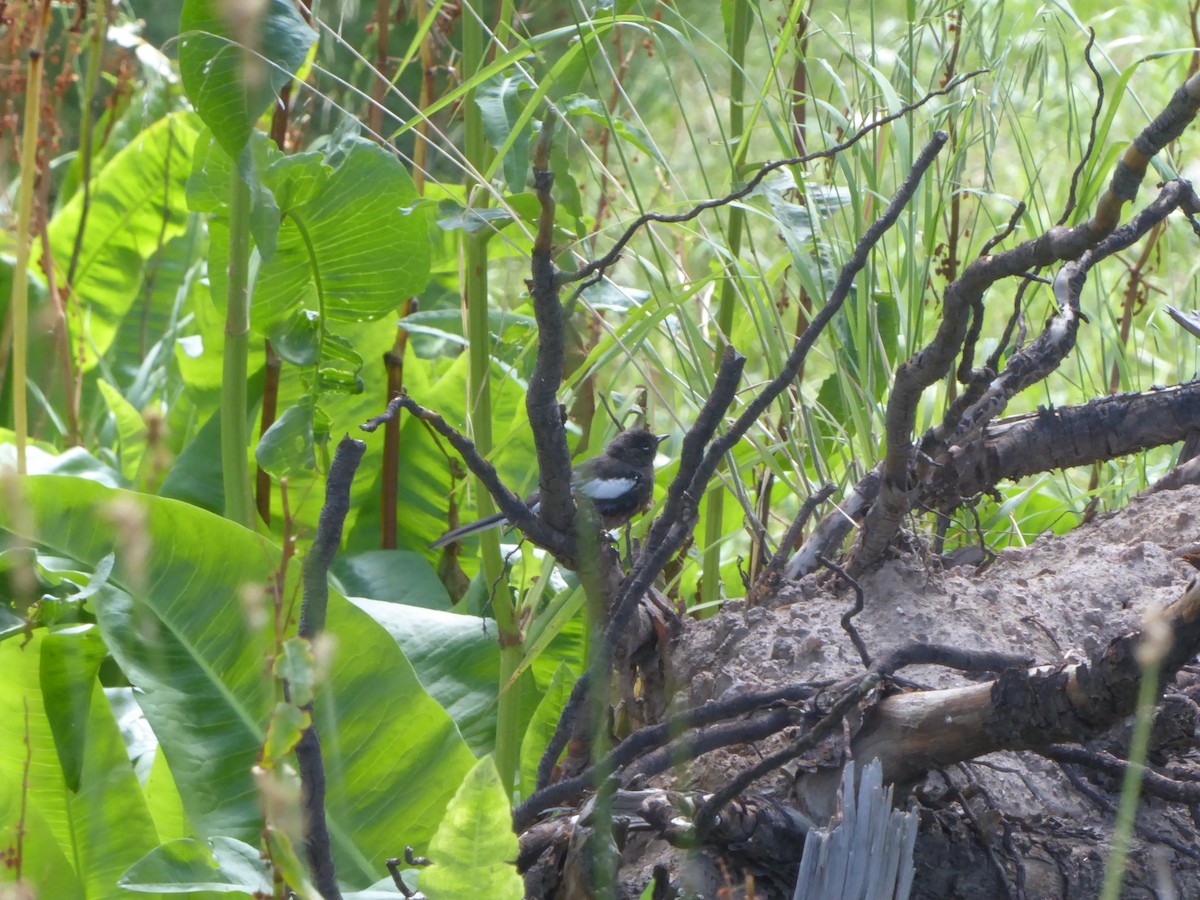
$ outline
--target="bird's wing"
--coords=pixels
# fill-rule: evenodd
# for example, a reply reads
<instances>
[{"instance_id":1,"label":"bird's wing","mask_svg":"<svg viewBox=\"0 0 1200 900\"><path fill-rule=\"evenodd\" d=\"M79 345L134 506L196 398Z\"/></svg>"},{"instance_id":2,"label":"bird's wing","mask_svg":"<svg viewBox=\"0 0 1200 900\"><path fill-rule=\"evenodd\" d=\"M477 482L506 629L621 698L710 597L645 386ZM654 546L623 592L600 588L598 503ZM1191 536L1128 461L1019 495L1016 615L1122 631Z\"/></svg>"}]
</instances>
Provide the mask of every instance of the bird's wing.
<instances>
[{"instance_id":1,"label":"bird's wing","mask_svg":"<svg viewBox=\"0 0 1200 900\"><path fill-rule=\"evenodd\" d=\"M575 492L586 496L595 501L614 500L622 497L636 489L641 480L639 476L632 475L627 477L605 478L590 478L582 480L574 485Z\"/></svg>"}]
</instances>

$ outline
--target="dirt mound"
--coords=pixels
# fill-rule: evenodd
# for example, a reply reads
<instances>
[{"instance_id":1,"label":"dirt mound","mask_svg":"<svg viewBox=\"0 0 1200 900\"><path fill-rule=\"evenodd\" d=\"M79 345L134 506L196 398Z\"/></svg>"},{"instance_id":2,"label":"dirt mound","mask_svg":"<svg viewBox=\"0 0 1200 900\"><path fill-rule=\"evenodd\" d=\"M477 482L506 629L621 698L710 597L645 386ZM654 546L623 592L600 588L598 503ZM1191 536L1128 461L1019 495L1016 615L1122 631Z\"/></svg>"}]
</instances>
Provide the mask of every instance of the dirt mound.
<instances>
[{"instance_id":1,"label":"dirt mound","mask_svg":"<svg viewBox=\"0 0 1200 900\"><path fill-rule=\"evenodd\" d=\"M1101 517L1062 537L1047 536L1026 549L1006 550L980 571L910 558L888 561L863 579L864 609L853 621L874 659L913 640L974 649L1030 653L1038 664L1057 664L1092 654L1117 635L1140 628L1145 612L1162 608L1179 597L1195 572L1182 555L1200 548L1200 486L1141 495L1122 511ZM919 805L921 820L914 898L1089 897L1099 895L1120 781L1097 770L1023 753L995 753L973 762L930 773L910 788L908 800ZM793 585L760 608L731 602L713 619L690 623L669 657L677 684L686 686L677 700L688 706L740 692L799 682L840 679L865 669L840 620L854 604L855 593L837 577L824 572ZM1200 809L1143 795L1123 897L1200 897ZM1187 666L1169 689L1156 723L1150 761L1179 781L1200 781L1200 670ZM763 744L707 754L689 768L687 780L702 790L715 790L787 740L785 735ZM972 684L970 677L940 667L913 667L902 674L924 688ZM1129 721L1085 745L1123 758L1128 745ZM794 768L756 786L803 807L791 787Z\"/></svg>"}]
</instances>

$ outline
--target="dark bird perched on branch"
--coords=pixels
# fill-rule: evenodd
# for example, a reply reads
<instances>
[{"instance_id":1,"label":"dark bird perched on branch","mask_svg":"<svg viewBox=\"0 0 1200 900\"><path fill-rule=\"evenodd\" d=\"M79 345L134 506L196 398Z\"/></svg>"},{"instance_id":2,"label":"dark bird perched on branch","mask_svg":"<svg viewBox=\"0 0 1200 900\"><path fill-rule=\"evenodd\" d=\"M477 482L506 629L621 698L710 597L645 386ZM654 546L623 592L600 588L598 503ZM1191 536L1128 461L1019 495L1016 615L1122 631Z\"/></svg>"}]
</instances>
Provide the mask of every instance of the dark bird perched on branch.
<instances>
[{"instance_id":1,"label":"dark bird perched on branch","mask_svg":"<svg viewBox=\"0 0 1200 900\"><path fill-rule=\"evenodd\" d=\"M657 436L643 428L620 432L609 444L602 455L583 461L572 470L572 495L586 497L593 502L606 529L616 528L630 521L635 515L649 507L652 499L654 479L653 463L658 445L666 436ZM437 549L466 536L509 524L502 512L447 532L430 546ZM536 491L525 502L536 515L539 509L539 495Z\"/></svg>"}]
</instances>

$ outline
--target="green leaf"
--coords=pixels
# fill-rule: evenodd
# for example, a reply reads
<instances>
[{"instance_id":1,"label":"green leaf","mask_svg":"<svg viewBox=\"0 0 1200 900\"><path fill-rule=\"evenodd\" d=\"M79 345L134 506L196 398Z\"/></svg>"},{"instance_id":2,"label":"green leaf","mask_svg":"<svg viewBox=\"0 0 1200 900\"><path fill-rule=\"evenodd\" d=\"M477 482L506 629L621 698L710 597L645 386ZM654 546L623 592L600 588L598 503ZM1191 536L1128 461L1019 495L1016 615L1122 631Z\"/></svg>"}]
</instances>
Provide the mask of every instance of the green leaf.
<instances>
[{"instance_id":1,"label":"green leaf","mask_svg":"<svg viewBox=\"0 0 1200 900\"><path fill-rule=\"evenodd\" d=\"M270 259L275 250L281 215L280 205L272 189L264 183L263 175L288 159L266 135L255 131L235 162L221 146L211 131L204 130L197 139L191 169L186 186L186 195L189 208L194 211L214 214L225 226L228 221L231 181L239 177L249 190L251 198L250 230L262 259ZM210 273L216 279L213 285L219 295L225 296L223 263L228 247L217 247L218 241L213 241L210 246Z\"/></svg>"},{"instance_id":2,"label":"green leaf","mask_svg":"<svg viewBox=\"0 0 1200 900\"><path fill-rule=\"evenodd\" d=\"M652 296L649 292L634 288L621 286L605 278L585 289L581 294L592 308L624 313L645 303Z\"/></svg>"},{"instance_id":3,"label":"green leaf","mask_svg":"<svg viewBox=\"0 0 1200 900\"><path fill-rule=\"evenodd\" d=\"M532 90L536 86L529 77L522 72L496 74L475 88L474 98L480 109L484 132L494 150L501 151L509 139L522 111L521 90ZM503 161L505 178L510 191L519 192L525 189L529 168L529 149L531 128L526 125L513 143Z\"/></svg>"},{"instance_id":4,"label":"green leaf","mask_svg":"<svg viewBox=\"0 0 1200 900\"><path fill-rule=\"evenodd\" d=\"M54 737L54 742L67 788L74 792L78 792L87 742L87 726L97 673L107 653L98 630L91 624L48 634L43 642L40 657L40 679L46 714Z\"/></svg>"},{"instance_id":5,"label":"green leaf","mask_svg":"<svg viewBox=\"0 0 1200 900\"><path fill-rule=\"evenodd\" d=\"M187 215L184 191L198 124L192 114L170 114L144 131L137 140L115 155L96 175L90 193L88 217L72 292L84 302L84 327L71 329L73 359L81 360L84 371L90 370L109 348L120 324L139 295L147 261L167 242L185 231ZM83 212L83 196L81 191L51 221L48 228L52 256L60 266L71 259Z\"/></svg>"},{"instance_id":6,"label":"green leaf","mask_svg":"<svg viewBox=\"0 0 1200 900\"><path fill-rule=\"evenodd\" d=\"M255 451L255 458L259 466L274 478L279 479L297 472L315 469L316 465L314 438L315 406L310 398L306 398L302 402L286 410L263 435Z\"/></svg>"},{"instance_id":7,"label":"green leaf","mask_svg":"<svg viewBox=\"0 0 1200 900\"><path fill-rule=\"evenodd\" d=\"M180 21L179 64L184 90L190 102L232 159L239 156L259 117L303 63L316 35L300 16L291 0L266 0L257 21L230 21L248 6L227 4L217 0L185 0Z\"/></svg>"},{"instance_id":8,"label":"green leaf","mask_svg":"<svg viewBox=\"0 0 1200 900\"><path fill-rule=\"evenodd\" d=\"M462 231L471 235L483 232L489 236L498 232L508 225L518 221L535 224L541 207L534 193L519 193L504 197L504 207L468 208L455 201L447 201L439 204L439 217L436 221L436 226L443 231Z\"/></svg>"},{"instance_id":9,"label":"green leaf","mask_svg":"<svg viewBox=\"0 0 1200 900\"><path fill-rule=\"evenodd\" d=\"M428 854L434 863L422 872L419 884L421 891L431 900L454 900L474 896L486 897L490 900L520 900L524 895L524 885L514 866L518 849L517 836L513 833L510 808L493 759L489 756L478 762L466 778L448 807L445 816L429 846Z\"/></svg>"},{"instance_id":10,"label":"green leaf","mask_svg":"<svg viewBox=\"0 0 1200 900\"><path fill-rule=\"evenodd\" d=\"M0 643L0 671L5 672L0 701L0 846L11 848L24 806L25 834L23 852L25 871L38 897L118 898L116 883L121 873L158 843L157 835L111 710L98 681L93 676L88 684L92 694L86 703L75 700L73 711L84 733L70 738L80 743L76 751L62 754L79 762L77 790L70 790L61 764L54 727L47 712L41 657L48 635L39 628L24 647L17 640ZM80 666L70 677L85 678L92 650L79 648ZM50 682L55 684L66 666L50 661Z\"/></svg>"},{"instance_id":11,"label":"green leaf","mask_svg":"<svg viewBox=\"0 0 1200 900\"><path fill-rule=\"evenodd\" d=\"M293 637L283 642L281 652L275 660L274 672L277 677L287 680L292 703L298 706L303 706L312 702L315 678L314 661L309 641L298 637Z\"/></svg>"},{"instance_id":12,"label":"green leaf","mask_svg":"<svg viewBox=\"0 0 1200 900\"><path fill-rule=\"evenodd\" d=\"M605 106L597 99L581 94L575 94L564 99L562 110L566 116L586 118L611 129L620 138L629 143L665 169L671 168L645 130L635 123L611 115Z\"/></svg>"},{"instance_id":13,"label":"green leaf","mask_svg":"<svg viewBox=\"0 0 1200 900\"><path fill-rule=\"evenodd\" d=\"M455 333L462 336L462 311L457 309L424 310L410 314L398 322L398 327L410 332L418 332L422 327L439 326L441 333ZM529 331L536 328L536 320L531 316L523 315L504 309L489 308L487 315L489 331L499 339L510 329Z\"/></svg>"},{"instance_id":14,"label":"green leaf","mask_svg":"<svg viewBox=\"0 0 1200 900\"><path fill-rule=\"evenodd\" d=\"M187 822L182 800L161 747L158 746L144 790L145 798L160 839L165 841L183 838L192 832Z\"/></svg>"},{"instance_id":15,"label":"green leaf","mask_svg":"<svg viewBox=\"0 0 1200 900\"><path fill-rule=\"evenodd\" d=\"M221 464L221 418L219 409L212 414L180 454L164 479L159 492L165 498L181 500L199 508L220 514L224 508L223 470ZM265 376L264 369L260 367L248 380L248 395L252 398L261 397ZM217 361L219 366L220 357L218 352Z\"/></svg>"},{"instance_id":16,"label":"green leaf","mask_svg":"<svg viewBox=\"0 0 1200 900\"><path fill-rule=\"evenodd\" d=\"M494 622L481 618L356 597L350 600L388 631L403 651L424 687L453 718L464 738L476 752L489 752L494 745L497 694L499 677L499 653Z\"/></svg>"},{"instance_id":17,"label":"green leaf","mask_svg":"<svg viewBox=\"0 0 1200 900\"><path fill-rule=\"evenodd\" d=\"M42 896L65 900L85 900L84 890L71 863L44 816L37 807L28 803L28 795L21 782L10 778L6 774L0 778L0 848L16 848L18 827L22 828L22 879ZM5 870L4 881L13 877Z\"/></svg>"},{"instance_id":18,"label":"green leaf","mask_svg":"<svg viewBox=\"0 0 1200 900\"><path fill-rule=\"evenodd\" d=\"M97 386L115 421L117 434L118 452L122 475L128 481L132 481L136 478L145 450L146 424L139 412L130 404L116 387L104 380L99 380Z\"/></svg>"},{"instance_id":19,"label":"green leaf","mask_svg":"<svg viewBox=\"0 0 1200 900\"><path fill-rule=\"evenodd\" d=\"M407 551L376 550L340 556L332 564L331 573L344 596L355 598L359 597L449 612L453 605L446 589L429 561L421 554Z\"/></svg>"},{"instance_id":20,"label":"green leaf","mask_svg":"<svg viewBox=\"0 0 1200 900\"><path fill-rule=\"evenodd\" d=\"M530 797L536 784L538 766L556 729L559 719L577 679L565 662L560 664L534 712L522 740L519 758L520 788L523 797Z\"/></svg>"},{"instance_id":21,"label":"green leaf","mask_svg":"<svg viewBox=\"0 0 1200 900\"><path fill-rule=\"evenodd\" d=\"M418 197L407 169L391 154L371 141L350 135L323 156L309 153L305 178L319 179L319 185L305 185L304 200L285 208L275 255L260 268L251 320L259 330L267 329L293 312L312 291L314 277L319 277L324 294L323 312L329 319L349 322L376 319L392 313L406 297L420 293L428 281L430 266L429 227L424 213L407 213L404 208ZM284 189L295 170L273 167L263 176L267 187Z\"/></svg>"},{"instance_id":22,"label":"green leaf","mask_svg":"<svg viewBox=\"0 0 1200 900\"><path fill-rule=\"evenodd\" d=\"M254 896L272 896L273 880L270 868L256 847L232 838L218 836L207 840L181 839L162 844L127 870L117 884L126 890L140 892L184 893L200 891L250 894Z\"/></svg>"},{"instance_id":23,"label":"green leaf","mask_svg":"<svg viewBox=\"0 0 1200 900\"><path fill-rule=\"evenodd\" d=\"M317 363L320 350L320 328L319 317L315 312L305 309L296 309L289 316L276 322L267 332L267 336L276 352L283 360L296 366L308 367Z\"/></svg>"},{"instance_id":24,"label":"green leaf","mask_svg":"<svg viewBox=\"0 0 1200 900\"><path fill-rule=\"evenodd\" d=\"M405 511L398 523L398 546L420 552L433 560L438 553L426 550L431 537L446 530L447 497L451 480L446 454L418 419L404 414L400 426L403 461L399 473L398 491L400 508ZM533 458L532 437L525 408L525 386L509 376L501 366L493 362L491 376L495 449L490 459L506 482L519 494L534 486L529 460ZM450 422L462 428L466 417L467 354L463 354L437 368L407 360L404 372L408 392L423 405L436 409ZM349 546L359 548L378 545L379 521L378 505L363 498L352 527L348 522ZM377 400L362 405L362 421L378 412ZM361 477L364 495L377 494L378 484ZM471 511L460 504L459 511L463 521L470 520Z\"/></svg>"},{"instance_id":25,"label":"green leaf","mask_svg":"<svg viewBox=\"0 0 1200 900\"><path fill-rule=\"evenodd\" d=\"M276 704L272 711L263 748L261 765L272 766L287 762L288 757L299 742L305 729L311 725L311 716L291 703L281 702Z\"/></svg>"},{"instance_id":26,"label":"green leaf","mask_svg":"<svg viewBox=\"0 0 1200 900\"><path fill-rule=\"evenodd\" d=\"M109 553L117 553L111 584L93 602L106 644L130 682L141 691L140 702L168 760L191 825L199 837L225 836L257 842L263 826L260 799L251 773L275 702L273 680L263 669L273 650L272 628L250 625L244 600L275 580L281 550L249 530L185 504L66 478L32 477L16 481L24 493L18 516L13 504L0 504L0 526L92 567ZM327 808L339 873L351 885L371 882L394 850L396 833L420 848L432 834L449 798L475 759L446 714L426 692L391 637L362 612L336 595L330 597L326 631L334 645L328 676L315 700L328 776ZM23 762L20 707L3 706L7 694L0 690L0 775L5 752L13 757L13 774ZM123 771L137 785L118 735L113 735ZM0 653L18 652L16 640L0 643ZM118 540L121 532L137 537L131 546ZM111 830L125 840L124 825ZM89 757L82 777L87 785Z\"/></svg>"},{"instance_id":27,"label":"green leaf","mask_svg":"<svg viewBox=\"0 0 1200 900\"><path fill-rule=\"evenodd\" d=\"M334 392L348 394L363 393L364 383L359 374L363 367L363 360L349 341L334 334L327 334L321 347L322 353L318 369L320 381L318 387L323 392Z\"/></svg>"}]
</instances>

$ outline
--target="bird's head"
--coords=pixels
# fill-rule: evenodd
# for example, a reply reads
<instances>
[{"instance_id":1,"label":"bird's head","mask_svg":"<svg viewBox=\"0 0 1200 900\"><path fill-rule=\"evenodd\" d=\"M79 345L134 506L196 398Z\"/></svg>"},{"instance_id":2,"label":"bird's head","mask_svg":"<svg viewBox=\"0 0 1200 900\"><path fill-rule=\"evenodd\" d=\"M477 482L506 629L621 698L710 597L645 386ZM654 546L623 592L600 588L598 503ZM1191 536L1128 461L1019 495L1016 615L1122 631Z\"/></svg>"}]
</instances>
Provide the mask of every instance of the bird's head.
<instances>
[{"instance_id":1,"label":"bird's head","mask_svg":"<svg viewBox=\"0 0 1200 900\"><path fill-rule=\"evenodd\" d=\"M652 464L659 444L667 435L656 435L645 429L633 429L619 433L608 445L605 452L607 456L637 467L644 467Z\"/></svg>"}]
</instances>

